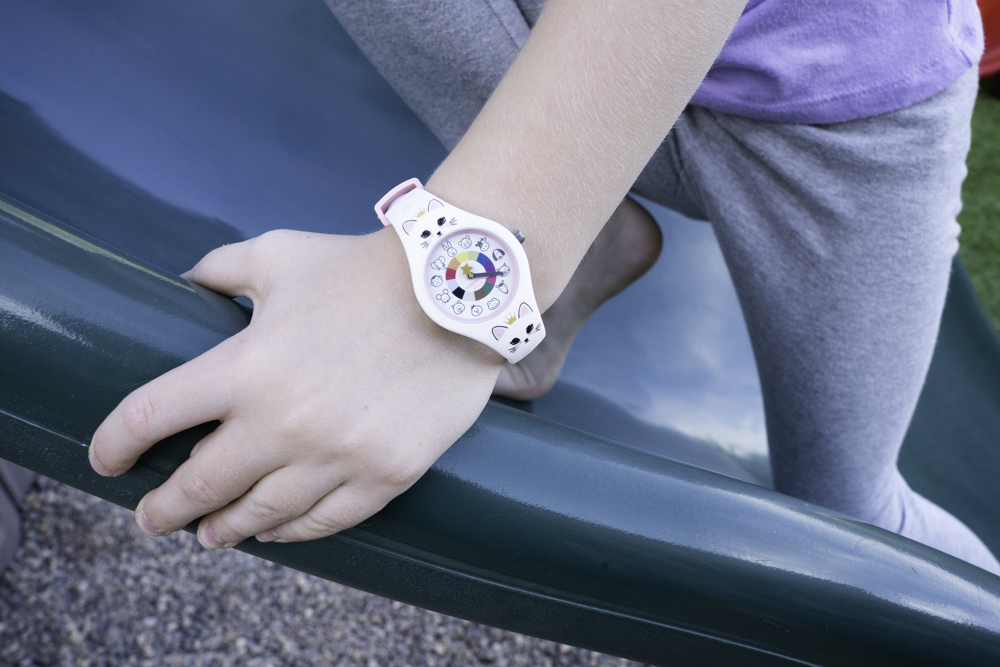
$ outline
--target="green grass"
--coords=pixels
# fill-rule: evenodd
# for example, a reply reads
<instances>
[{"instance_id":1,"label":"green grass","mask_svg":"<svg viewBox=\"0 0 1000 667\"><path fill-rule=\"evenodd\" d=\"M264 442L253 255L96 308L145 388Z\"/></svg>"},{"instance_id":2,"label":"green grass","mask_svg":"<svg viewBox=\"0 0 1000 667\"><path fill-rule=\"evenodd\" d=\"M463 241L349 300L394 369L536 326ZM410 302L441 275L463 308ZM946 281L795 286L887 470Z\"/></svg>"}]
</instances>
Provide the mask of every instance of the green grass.
<instances>
[{"instance_id":1,"label":"green grass","mask_svg":"<svg viewBox=\"0 0 1000 667\"><path fill-rule=\"evenodd\" d=\"M998 332L1000 332L1000 99L979 92L972 121L972 146L967 160L969 173L963 186L963 209L959 217L962 228L960 239L960 255L969 273L979 299Z\"/></svg>"}]
</instances>

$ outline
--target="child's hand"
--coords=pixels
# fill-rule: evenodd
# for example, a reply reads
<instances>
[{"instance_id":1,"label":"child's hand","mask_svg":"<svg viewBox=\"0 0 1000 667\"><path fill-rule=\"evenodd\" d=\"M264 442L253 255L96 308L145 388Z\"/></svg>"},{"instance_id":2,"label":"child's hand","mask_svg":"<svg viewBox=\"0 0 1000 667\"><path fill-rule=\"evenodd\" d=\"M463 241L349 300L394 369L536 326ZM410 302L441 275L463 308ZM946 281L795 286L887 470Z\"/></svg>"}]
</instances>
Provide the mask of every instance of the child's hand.
<instances>
[{"instance_id":1,"label":"child's hand","mask_svg":"<svg viewBox=\"0 0 1000 667\"><path fill-rule=\"evenodd\" d=\"M218 419L223 425L196 445L191 457L162 486L144 496L136 511L136 521L145 532L158 536L175 531L202 515L198 536L205 547L231 546L254 534L265 540L297 541L323 537L358 524L412 484L470 427L487 402L504 359L483 345L444 330L429 319L416 302L403 249L391 229L366 236L348 237L281 231L212 251L184 277L228 296L249 296L256 307L249 327L208 352L131 393L97 429L91 447L92 466L103 474L123 474L153 443L188 427Z\"/></svg>"}]
</instances>

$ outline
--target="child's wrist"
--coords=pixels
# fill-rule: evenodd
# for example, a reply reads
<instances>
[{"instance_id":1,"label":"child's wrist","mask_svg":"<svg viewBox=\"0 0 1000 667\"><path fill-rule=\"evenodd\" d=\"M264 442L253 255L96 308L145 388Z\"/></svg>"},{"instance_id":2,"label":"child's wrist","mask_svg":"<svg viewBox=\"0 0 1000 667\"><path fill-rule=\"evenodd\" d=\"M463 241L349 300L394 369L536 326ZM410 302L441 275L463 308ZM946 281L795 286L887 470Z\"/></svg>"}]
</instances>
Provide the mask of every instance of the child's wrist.
<instances>
[{"instance_id":1,"label":"child's wrist","mask_svg":"<svg viewBox=\"0 0 1000 667\"><path fill-rule=\"evenodd\" d=\"M555 301L571 278L583 255L575 258L573 252L567 251L568 244L558 244L559 234L556 229L573 229L571 221L555 219L548 209L548 202L536 202L536 206L526 206L523 193L504 193L501 186L491 187L473 186L477 180L455 169L443 165L426 183L427 190L459 208L495 221L510 230L519 230L527 239L523 247L529 259L534 296L542 313ZM557 244L563 248L561 252L556 250Z\"/></svg>"},{"instance_id":2,"label":"child's wrist","mask_svg":"<svg viewBox=\"0 0 1000 667\"><path fill-rule=\"evenodd\" d=\"M372 246L362 250L370 256L381 258L376 288L387 294L394 294L386 325L388 327L402 327L410 334L409 338L415 341L422 340L432 345L442 346L479 363L500 368L505 359L482 343L447 330L437 324L424 312L415 296L408 262L400 240L393 229L385 228L362 238Z\"/></svg>"}]
</instances>

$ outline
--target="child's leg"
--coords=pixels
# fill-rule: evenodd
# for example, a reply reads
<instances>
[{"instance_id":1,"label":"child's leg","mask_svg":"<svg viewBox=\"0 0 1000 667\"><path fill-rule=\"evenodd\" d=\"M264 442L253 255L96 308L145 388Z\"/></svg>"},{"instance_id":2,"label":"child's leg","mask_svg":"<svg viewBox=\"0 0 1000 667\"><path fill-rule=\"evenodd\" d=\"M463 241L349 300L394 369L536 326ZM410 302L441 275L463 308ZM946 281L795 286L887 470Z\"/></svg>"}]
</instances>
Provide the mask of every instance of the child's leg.
<instances>
[{"instance_id":1,"label":"child's leg","mask_svg":"<svg viewBox=\"0 0 1000 667\"><path fill-rule=\"evenodd\" d=\"M546 393L555 383L577 332L600 305L635 281L655 263L662 245L662 235L656 222L643 207L626 197L593 243L559 298L545 313L547 331L545 340L531 354L516 365L503 364L493 394L521 400L532 400Z\"/></svg>"},{"instance_id":2,"label":"child's leg","mask_svg":"<svg viewBox=\"0 0 1000 667\"><path fill-rule=\"evenodd\" d=\"M760 122L692 107L674 130L684 166L696 177L707 216L713 223L736 286L750 332L762 384L772 466L777 489L902 534L1000 574L1000 564L964 524L912 491L896 469L897 455L917 401L934 348L959 230L956 220L969 141L969 122L977 84L972 70L943 92L912 107L872 118L824 126L786 125Z\"/></svg>"},{"instance_id":3,"label":"child's leg","mask_svg":"<svg viewBox=\"0 0 1000 667\"><path fill-rule=\"evenodd\" d=\"M394 89L450 151L458 143L520 51L530 32L529 24L515 0L435 0L431 2L401 3L388 0L325 0L331 10L362 51Z\"/></svg>"}]
</instances>

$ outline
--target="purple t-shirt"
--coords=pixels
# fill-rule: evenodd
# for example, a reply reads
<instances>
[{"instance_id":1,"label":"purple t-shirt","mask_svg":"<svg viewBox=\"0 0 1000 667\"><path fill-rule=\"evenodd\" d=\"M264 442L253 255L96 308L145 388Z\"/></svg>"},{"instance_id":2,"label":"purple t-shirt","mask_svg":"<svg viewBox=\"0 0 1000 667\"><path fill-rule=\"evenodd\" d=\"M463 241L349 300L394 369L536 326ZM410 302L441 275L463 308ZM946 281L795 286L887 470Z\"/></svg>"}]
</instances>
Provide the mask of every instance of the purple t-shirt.
<instances>
[{"instance_id":1,"label":"purple t-shirt","mask_svg":"<svg viewBox=\"0 0 1000 667\"><path fill-rule=\"evenodd\" d=\"M906 107L939 92L977 62L983 51L983 29L976 0L751 0L705 80L690 102L724 112L767 121L814 124L838 122L862 118Z\"/></svg>"}]
</instances>

